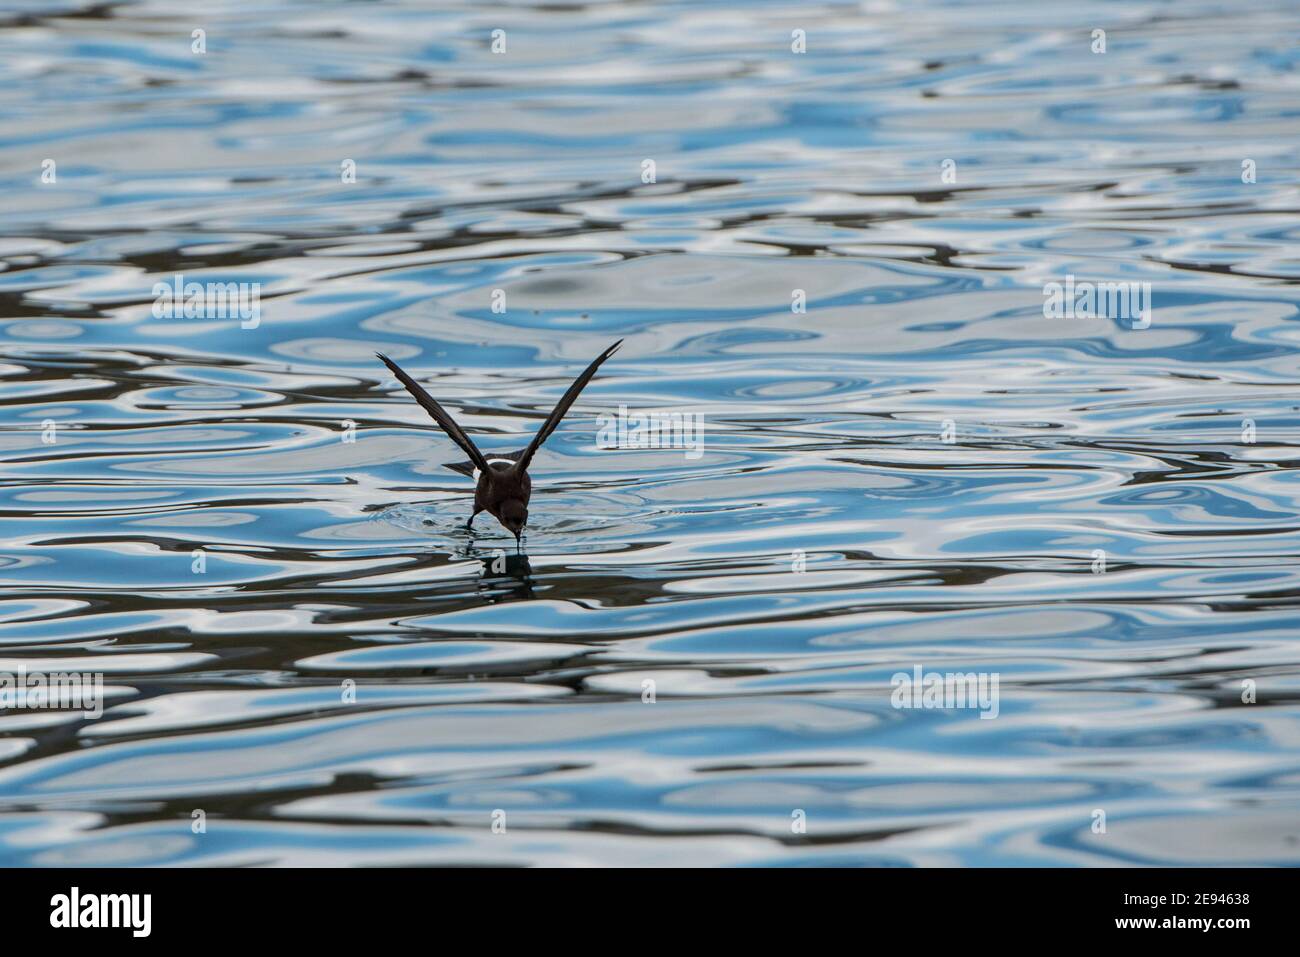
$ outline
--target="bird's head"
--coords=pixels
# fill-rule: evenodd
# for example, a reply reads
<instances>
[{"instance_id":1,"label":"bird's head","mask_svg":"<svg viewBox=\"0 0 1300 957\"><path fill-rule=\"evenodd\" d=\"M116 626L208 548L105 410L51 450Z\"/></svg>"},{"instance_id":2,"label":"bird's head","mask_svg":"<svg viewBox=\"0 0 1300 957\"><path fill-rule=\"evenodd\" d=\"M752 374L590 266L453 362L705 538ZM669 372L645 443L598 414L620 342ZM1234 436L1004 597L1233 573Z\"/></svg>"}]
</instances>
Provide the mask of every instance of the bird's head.
<instances>
[{"instance_id":1,"label":"bird's head","mask_svg":"<svg viewBox=\"0 0 1300 957\"><path fill-rule=\"evenodd\" d=\"M522 531L527 521L527 507L523 502L517 499L508 499L502 504L499 517L502 524L513 533L518 541Z\"/></svg>"}]
</instances>

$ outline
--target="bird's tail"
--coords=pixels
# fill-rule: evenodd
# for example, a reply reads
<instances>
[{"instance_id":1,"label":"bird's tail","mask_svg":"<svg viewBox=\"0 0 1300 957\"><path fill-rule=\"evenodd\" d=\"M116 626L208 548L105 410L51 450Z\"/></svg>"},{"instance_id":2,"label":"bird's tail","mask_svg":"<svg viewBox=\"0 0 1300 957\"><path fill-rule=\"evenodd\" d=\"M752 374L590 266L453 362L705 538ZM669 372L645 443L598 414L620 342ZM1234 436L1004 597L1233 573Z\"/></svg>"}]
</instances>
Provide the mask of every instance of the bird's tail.
<instances>
[{"instance_id":1,"label":"bird's tail","mask_svg":"<svg viewBox=\"0 0 1300 957\"><path fill-rule=\"evenodd\" d=\"M517 463L525 451L521 449L511 452L502 454L493 452L485 453L485 459L490 464L494 462L508 462ZM474 477L479 467L470 461L447 464L449 469L465 476Z\"/></svg>"}]
</instances>

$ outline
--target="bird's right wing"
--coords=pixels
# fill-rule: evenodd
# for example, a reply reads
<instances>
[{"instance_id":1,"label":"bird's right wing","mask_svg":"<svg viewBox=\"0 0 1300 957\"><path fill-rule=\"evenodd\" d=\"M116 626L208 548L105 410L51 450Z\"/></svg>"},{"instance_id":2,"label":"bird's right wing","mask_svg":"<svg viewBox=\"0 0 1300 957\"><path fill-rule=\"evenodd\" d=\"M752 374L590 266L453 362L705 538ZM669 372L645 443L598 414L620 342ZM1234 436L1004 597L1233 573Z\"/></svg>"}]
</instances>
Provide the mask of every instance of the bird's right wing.
<instances>
[{"instance_id":1,"label":"bird's right wing","mask_svg":"<svg viewBox=\"0 0 1300 957\"><path fill-rule=\"evenodd\" d=\"M565 414L595 374L600 365L614 353L622 343L621 338L594 360L573 383L561 398L519 459L518 469L526 469L536 451L555 430Z\"/></svg>"},{"instance_id":2,"label":"bird's right wing","mask_svg":"<svg viewBox=\"0 0 1300 957\"><path fill-rule=\"evenodd\" d=\"M485 471L488 467L485 458L470 438L441 406L412 378L386 356L376 353L377 357L387 366L406 389L429 414L448 436L468 455L473 466L481 471Z\"/></svg>"}]
</instances>

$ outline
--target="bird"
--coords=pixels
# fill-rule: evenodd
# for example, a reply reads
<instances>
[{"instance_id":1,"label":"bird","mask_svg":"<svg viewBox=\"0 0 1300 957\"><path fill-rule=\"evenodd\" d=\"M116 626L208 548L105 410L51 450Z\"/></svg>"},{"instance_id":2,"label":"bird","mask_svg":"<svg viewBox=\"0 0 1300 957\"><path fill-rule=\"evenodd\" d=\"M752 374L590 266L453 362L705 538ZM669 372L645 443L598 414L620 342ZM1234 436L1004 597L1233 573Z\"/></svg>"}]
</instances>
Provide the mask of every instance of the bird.
<instances>
[{"instance_id":1,"label":"bird","mask_svg":"<svg viewBox=\"0 0 1300 957\"><path fill-rule=\"evenodd\" d=\"M518 549L528 517L528 506L533 484L527 470L535 453L552 433L601 365L623 344L621 338L593 360L563 395L526 448L489 459L481 452L470 438L432 396L393 361L381 353L376 355L446 434L469 456L469 461L446 466L454 471L474 478L476 482L473 511L465 527L472 528L474 519L480 512L486 511L515 536Z\"/></svg>"}]
</instances>

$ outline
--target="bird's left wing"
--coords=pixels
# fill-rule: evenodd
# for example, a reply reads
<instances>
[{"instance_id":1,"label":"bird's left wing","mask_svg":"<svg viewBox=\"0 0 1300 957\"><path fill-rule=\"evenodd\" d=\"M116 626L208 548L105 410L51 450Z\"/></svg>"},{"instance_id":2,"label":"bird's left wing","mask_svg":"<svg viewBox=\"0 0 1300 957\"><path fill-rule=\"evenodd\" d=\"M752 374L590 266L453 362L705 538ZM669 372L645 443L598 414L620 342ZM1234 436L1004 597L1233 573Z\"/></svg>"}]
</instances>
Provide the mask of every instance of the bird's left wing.
<instances>
[{"instance_id":1,"label":"bird's left wing","mask_svg":"<svg viewBox=\"0 0 1300 957\"><path fill-rule=\"evenodd\" d=\"M386 356L376 353L377 357L384 362L406 389L431 416L448 436L468 455L473 466L481 471L485 471L488 467L484 456L469 437L442 407L412 378Z\"/></svg>"}]
</instances>

